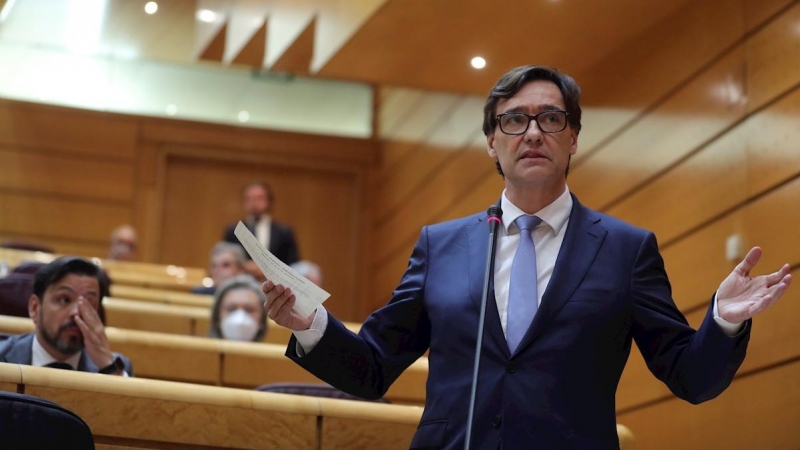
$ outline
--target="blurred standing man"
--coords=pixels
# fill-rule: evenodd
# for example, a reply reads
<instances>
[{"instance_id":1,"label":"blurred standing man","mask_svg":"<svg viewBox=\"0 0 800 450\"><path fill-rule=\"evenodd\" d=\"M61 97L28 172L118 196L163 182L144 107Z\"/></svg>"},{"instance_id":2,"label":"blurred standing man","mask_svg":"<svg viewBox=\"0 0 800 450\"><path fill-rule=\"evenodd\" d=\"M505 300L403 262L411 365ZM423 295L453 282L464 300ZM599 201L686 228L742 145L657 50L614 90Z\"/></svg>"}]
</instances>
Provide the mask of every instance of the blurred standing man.
<instances>
[{"instance_id":1,"label":"blurred standing man","mask_svg":"<svg viewBox=\"0 0 800 450\"><path fill-rule=\"evenodd\" d=\"M475 449L566 449L599 450L617 449L615 393L634 339L652 373L681 398L696 404L714 398L728 387L744 358L754 316L778 300L792 282L788 264L768 275L752 278L748 275L761 256L761 248L753 248L709 300L707 314L698 331L691 328L671 298L671 289L654 234L584 207L568 189L566 181L571 156L576 153L581 122L580 90L572 78L547 67L525 66L511 70L492 87L484 107L484 131L489 155L504 178L505 188L498 202L503 210L488 301L472 441ZM373 313L355 335L321 307L308 318L291 311L295 298L286 287L264 282L269 317L294 331L286 355L328 383L353 395L380 398L405 368L429 350L429 369L425 409L410 448L462 449L464 445L488 241L487 213L424 227L406 270L388 305Z\"/></svg>"},{"instance_id":2,"label":"blurred standing man","mask_svg":"<svg viewBox=\"0 0 800 450\"><path fill-rule=\"evenodd\" d=\"M274 201L274 196L270 186L263 182L252 182L244 187L242 191L243 197L243 204L246 216L243 222L256 237L260 243L285 264L289 265L299 260L299 250L292 229L271 219L271 208ZM245 266L246 271L258 279L263 279L262 273L248 255L248 260ZM232 224L225 231L223 240L231 243L240 244L234 233L236 224Z\"/></svg>"}]
</instances>

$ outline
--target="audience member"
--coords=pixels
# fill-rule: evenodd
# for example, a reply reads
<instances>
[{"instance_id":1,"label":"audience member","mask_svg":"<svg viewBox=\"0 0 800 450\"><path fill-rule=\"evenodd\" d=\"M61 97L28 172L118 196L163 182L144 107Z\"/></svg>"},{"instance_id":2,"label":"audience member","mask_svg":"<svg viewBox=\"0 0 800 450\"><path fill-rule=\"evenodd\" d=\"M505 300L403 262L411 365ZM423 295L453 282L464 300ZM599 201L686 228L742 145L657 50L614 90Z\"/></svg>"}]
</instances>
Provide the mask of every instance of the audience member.
<instances>
[{"instance_id":1,"label":"audience member","mask_svg":"<svg viewBox=\"0 0 800 450\"><path fill-rule=\"evenodd\" d=\"M42 267L34 277L33 292L29 299L28 312L35 325L35 332L12 337L0 344L0 362L52 367L98 373L129 376L133 375L131 363L127 358L110 350L104 326L98 313L104 296L108 292L107 281L97 265L77 257L61 257Z\"/></svg>"},{"instance_id":2,"label":"audience member","mask_svg":"<svg viewBox=\"0 0 800 450\"><path fill-rule=\"evenodd\" d=\"M302 260L290 265L292 268L316 285L322 287L323 285L323 277L322 272L319 266L312 262L306 260Z\"/></svg>"},{"instance_id":3,"label":"audience member","mask_svg":"<svg viewBox=\"0 0 800 450\"><path fill-rule=\"evenodd\" d=\"M291 264L299 260L299 252L293 231L290 227L272 220L271 213L274 201L274 195L269 185L263 182L252 182L244 187L242 191L243 197L243 205L246 217L243 221L246 226L256 237L261 244L280 260L286 264ZM257 279L263 279L262 273L248 255L248 261L245 265L245 270ZM234 233L236 224L232 224L225 231L223 240L236 244L240 244Z\"/></svg>"},{"instance_id":4,"label":"audience member","mask_svg":"<svg viewBox=\"0 0 800 450\"><path fill-rule=\"evenodd\" d=\"M245 274L244 264L246 263L245 252L241 246L227 242L219 242L211 249L209 260L209 274L213 282L213 286L202 286L196 287L191 290L192 293L213 295L218 287L228 280L238 275Z\"/></svg>"},{"instance_id":5,"label":"audience member","mask_svg":"<svg viewBox=\"0 0 800 450\"><path fill-rule=\"evenodd\" d=\"M112 260L127 261L132 261L136 260L137 235L135 229L130 225L124 225L115 229L110 236L110 246L108 259Z\"/></svg>"},{"instance_id":6,"label":"audience member","mask_svg":"<svg viewBox=\"0 0 800 450\"><path fill-rule=\"evenodd\" d=\"M216 292L212 307L211 322L208 334L209 337L241 341L262 342L267 330L267 318L264 306L266 298L259 285L250 275L239 275L223 283Z\"/></svg>"}]
</instances>

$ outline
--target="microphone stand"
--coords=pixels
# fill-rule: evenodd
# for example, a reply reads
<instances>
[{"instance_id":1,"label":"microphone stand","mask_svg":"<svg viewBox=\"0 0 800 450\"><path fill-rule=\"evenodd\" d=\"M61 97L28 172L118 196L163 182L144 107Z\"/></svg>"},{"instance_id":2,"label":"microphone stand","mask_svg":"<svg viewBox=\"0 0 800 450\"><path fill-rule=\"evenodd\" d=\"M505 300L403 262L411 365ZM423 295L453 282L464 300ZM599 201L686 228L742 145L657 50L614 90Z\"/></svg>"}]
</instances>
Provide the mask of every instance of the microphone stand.
<instances>
[{"instance_id":1,"label":"microphone stand","mask_svg":"<svg viewBox=\"0 0 800 450\"><path fill-rule=\"evenodd\" d=\"M487 211L488 217L487 221L489 225L489 242L487 254L483 291L481 301L477 338L475 352L471 390L464 450L470 450L470 444L473 424L476 399L477 383L485 323L486 307L490 283L493 271L495 256L497 226L501 223L502 211L499 206L493 205Z\"/></svg>"}]
</instances>

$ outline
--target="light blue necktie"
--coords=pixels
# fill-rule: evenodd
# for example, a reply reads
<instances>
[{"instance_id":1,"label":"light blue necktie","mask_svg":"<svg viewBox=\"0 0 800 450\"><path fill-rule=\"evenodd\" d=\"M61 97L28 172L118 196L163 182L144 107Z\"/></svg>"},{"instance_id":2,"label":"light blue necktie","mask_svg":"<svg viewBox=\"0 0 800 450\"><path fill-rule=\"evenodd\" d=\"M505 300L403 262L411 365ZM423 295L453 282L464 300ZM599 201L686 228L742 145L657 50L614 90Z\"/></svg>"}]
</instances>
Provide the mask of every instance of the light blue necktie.
<instances>
[{"instance_id":1,"label":"light blue necktie","mask_svg":"<svg viewBox=\"0 0 800 450\"><path fill-rule=\"evenodd\" d=\"M532 238L532 231L541 223L541 219L535 216L524 215L517 218L515 222L520 230L520 242L513 261L511 270L507 316L507 331L506 336L509 349L513 354L530 325L538 309L537 269L535 247Z\"/></svg>"}]
</instances>

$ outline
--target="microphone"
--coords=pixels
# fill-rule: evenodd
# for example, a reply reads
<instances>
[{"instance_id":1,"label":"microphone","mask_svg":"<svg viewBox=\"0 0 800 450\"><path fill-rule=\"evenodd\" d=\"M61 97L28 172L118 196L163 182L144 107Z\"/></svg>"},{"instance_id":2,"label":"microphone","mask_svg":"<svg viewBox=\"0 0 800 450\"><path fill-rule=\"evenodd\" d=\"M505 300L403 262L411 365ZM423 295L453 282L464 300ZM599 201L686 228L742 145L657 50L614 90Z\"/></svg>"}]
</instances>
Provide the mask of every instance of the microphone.
<instances>
[{"instance_id":1,"label":"microphone","mask_svg":"<svg viewBox=\"0 0 800 450\"><path fill-rule=\"evenodd\" d=\"M491 205L487 211L487 222L489 226L489 243L487 253L483 292L482 294L477 338L475 352L472 381L467 425L465 441L465 450L469 450L472 430L476 397L477 383L485 322L486 307L490 283L494 269L497 228L501 222L502 210L498 205Z\"/></svg>"}]
</instances>

